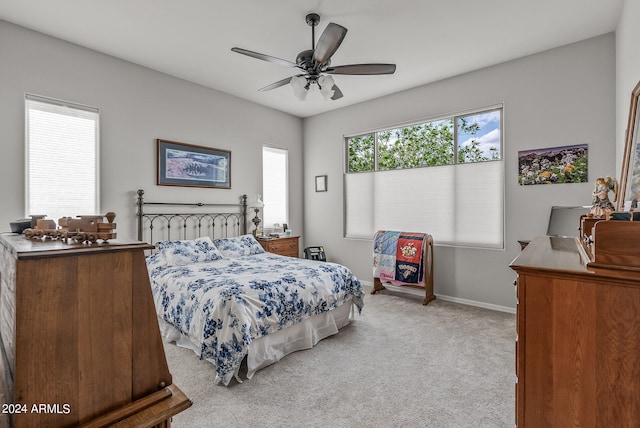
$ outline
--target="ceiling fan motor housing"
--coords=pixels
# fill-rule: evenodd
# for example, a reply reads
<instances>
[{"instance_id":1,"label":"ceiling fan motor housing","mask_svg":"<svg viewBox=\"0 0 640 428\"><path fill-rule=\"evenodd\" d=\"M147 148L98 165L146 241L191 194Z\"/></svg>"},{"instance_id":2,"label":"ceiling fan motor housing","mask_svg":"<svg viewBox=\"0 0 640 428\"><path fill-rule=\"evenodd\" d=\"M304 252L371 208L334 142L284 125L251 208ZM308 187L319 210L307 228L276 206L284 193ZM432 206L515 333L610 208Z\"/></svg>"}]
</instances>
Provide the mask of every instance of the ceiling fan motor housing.
<instances>
[{"instance_id":1,"label":"ceiling fan motor housing","mask_svg":"<svg viewBox=\"0 0 640 428\"><path fill-rule=\"evenodd\" d=\"M304 50L297 55L296 60L296 64L302 69L306 71L313 69L313 50Z\"/></svg>"},{"instance_id":2,"label":"ceiling fan motor housing","mask_svg":"<svg viewBox=\"0 0 640 428\"><path fill-rule=\"evenodd\" d=\"M313 74L326 69L330 64L330 60L328 60L323 64L316 64L313 58L314 50L304 50L297 55L296 59L296 63L299 68L306 72Z\"/></svg>"}]
</instances>

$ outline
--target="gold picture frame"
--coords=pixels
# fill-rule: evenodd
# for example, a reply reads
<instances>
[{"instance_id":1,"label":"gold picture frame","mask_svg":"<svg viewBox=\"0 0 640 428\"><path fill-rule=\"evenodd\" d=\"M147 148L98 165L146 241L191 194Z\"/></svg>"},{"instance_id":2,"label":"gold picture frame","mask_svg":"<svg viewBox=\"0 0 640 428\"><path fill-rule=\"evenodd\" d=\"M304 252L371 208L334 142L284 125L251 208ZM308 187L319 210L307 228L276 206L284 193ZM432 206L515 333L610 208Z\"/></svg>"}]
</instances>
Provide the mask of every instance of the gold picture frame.
<instances>
[{"instance_id":1,"label":"gold picture frame","mask_svg":"<svg viewBox=\"0 0 640 428\"><path fill-rule=\"evenodd\" d=\"M625 145L616 207L617 211L623 211L624 207L625 201L630 201L631 208L636 209L640 208L640 149L638 136L640 128L640 111L638 108L638 103L640 96L640 81L632 91L631 98L627 129L625 135Z\"/></svg>"}]
</instances>

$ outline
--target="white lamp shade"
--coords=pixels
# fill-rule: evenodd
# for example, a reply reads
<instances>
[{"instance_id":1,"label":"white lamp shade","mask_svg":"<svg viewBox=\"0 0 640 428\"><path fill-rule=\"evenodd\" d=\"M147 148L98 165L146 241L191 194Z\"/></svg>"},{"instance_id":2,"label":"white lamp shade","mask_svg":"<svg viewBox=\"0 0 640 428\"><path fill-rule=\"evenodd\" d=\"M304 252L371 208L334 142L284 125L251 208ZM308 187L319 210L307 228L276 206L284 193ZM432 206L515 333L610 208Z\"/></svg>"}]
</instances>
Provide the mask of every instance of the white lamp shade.
<instances>
[{"instance_id":1,"label":"white lamp shade","mask_svg":"<svg viewBox=\"0 0 640 428\"><path fill-rule=\"evenodd\" d=\"M262 195L258 194L254 194L249 202L249 206L251 207L255 207L260 208L264 207L264 203L262 200Z\"/></svg>"},{"instance_id":2,"label":"white lamp shade","mask_svg":"<svg viewBox=\"0 0 640 428\"><path fill-rule=\"evenodd\" d=\"M330 76L320 76L318 79L318 84L320 88L320 91L323 96L325 100L329 100L333 96L335 91L333 89L334 83L335 85L334 79Z\"/></svg>"},{"instance_id":3,"label":"white lamp shade","mask_svg":"<svg viewBox=\"0 0 640 428\"><path fill-rule=\"evenodd\" d=\"M305 100L308 92L306 87L307 81L305 77L297 76L292 78L290 83L293 90L295 96L303 102Z\"/></svg>"}]
</instances>

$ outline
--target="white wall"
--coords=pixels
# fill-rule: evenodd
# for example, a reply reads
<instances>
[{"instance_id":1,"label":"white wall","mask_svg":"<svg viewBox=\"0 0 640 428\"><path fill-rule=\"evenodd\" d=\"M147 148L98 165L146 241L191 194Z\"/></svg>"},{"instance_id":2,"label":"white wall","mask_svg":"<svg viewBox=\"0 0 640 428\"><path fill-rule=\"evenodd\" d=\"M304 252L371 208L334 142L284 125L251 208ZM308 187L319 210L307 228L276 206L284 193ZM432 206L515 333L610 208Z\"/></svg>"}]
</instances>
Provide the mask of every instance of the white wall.
<instances>
[{"instance_id":1,"label":"white wall","mask_svg":"<svg viewBox=\"0 0 640 428\"><path fill-rule=\"evenodd\" d=\"M619 176L623 158L625 131L627 127L631 95L631 91L640 80L640 56L638 52L640 48L640 27L637 23L640 19L640 3L636 0L625 0L620 19L616 31L616 147L618 175Z\"/></svg>"},{"instance_id":2,"label":"white wall","mask_svg":"<svg viewBox=\"0 0 640 428\"><path fill-rule=\"evenodd\" d=\"M0 168L0 232L9 230L9 222L24 216L24 98L27 92L100 108L101 140L101 211L115 211L118 237L135 238L135 190L143 188L149 201L168 200L185 202L238 203L241 194L253 195L262 192L262 145L267 144L289 149L290 169L290 225L301 231L303 218L302 195L302 120L298 118L197 85L4 22L0 21L0 124L2 130ZM156 138L232 150L231 190L156 186ZM59 168L74 168L73 158Z\"/></svg>"},{"instance_id":3,"label":"white wall","mask_svg":"<svg viewBox=\"0 0 640 428\"><path fill-rule=\"evenodd\" d=\"M584 41L339 110L308 118L304 120L305 240L307 245L325 245L329 259L348 265L360 279L371 281L371 241L343 239L343 185L344 157L343 136L425 118L504 103L504 139L506 220L505 251L469 249L435 246L435 294L509 308L516 306L512 282L516 275L507 267L520 250L517 240L526 240L545 234L550 208L554 205L590 205L593 182L597 176L615 173L615 39L613 33ZM527 186L517 184L517 155L519 150L585 143L589 145L589 183ZM328 174L328 193L314 192L314 176Z\"/></svg>"}]
</instances>

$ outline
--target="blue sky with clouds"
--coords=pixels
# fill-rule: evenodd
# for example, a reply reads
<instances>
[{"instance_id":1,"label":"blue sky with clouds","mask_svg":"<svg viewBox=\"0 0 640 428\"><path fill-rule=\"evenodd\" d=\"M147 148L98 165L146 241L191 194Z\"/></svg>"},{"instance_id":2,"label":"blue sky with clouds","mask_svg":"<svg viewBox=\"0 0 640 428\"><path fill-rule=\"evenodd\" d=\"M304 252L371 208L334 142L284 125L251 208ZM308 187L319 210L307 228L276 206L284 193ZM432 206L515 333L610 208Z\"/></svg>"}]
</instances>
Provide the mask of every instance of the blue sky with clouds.
<instances>
[{"instance_id":1,"label":"blue sky with clouds","mask_svg":"<svg viewBox=\"0 0 640 428\"><path fill-rule=\"evenodd\" d=\"M490 148L495 147L500 154L500 111L498 110L479 114L466 116L465 117L469 125L476 123L479 125L479 131L474 135L467 134L458 129L458 135L459 147L463 147L471 143L473 139L480 143L480 148L484 155L490 157Z\"/></svg>"}]
</instances>

